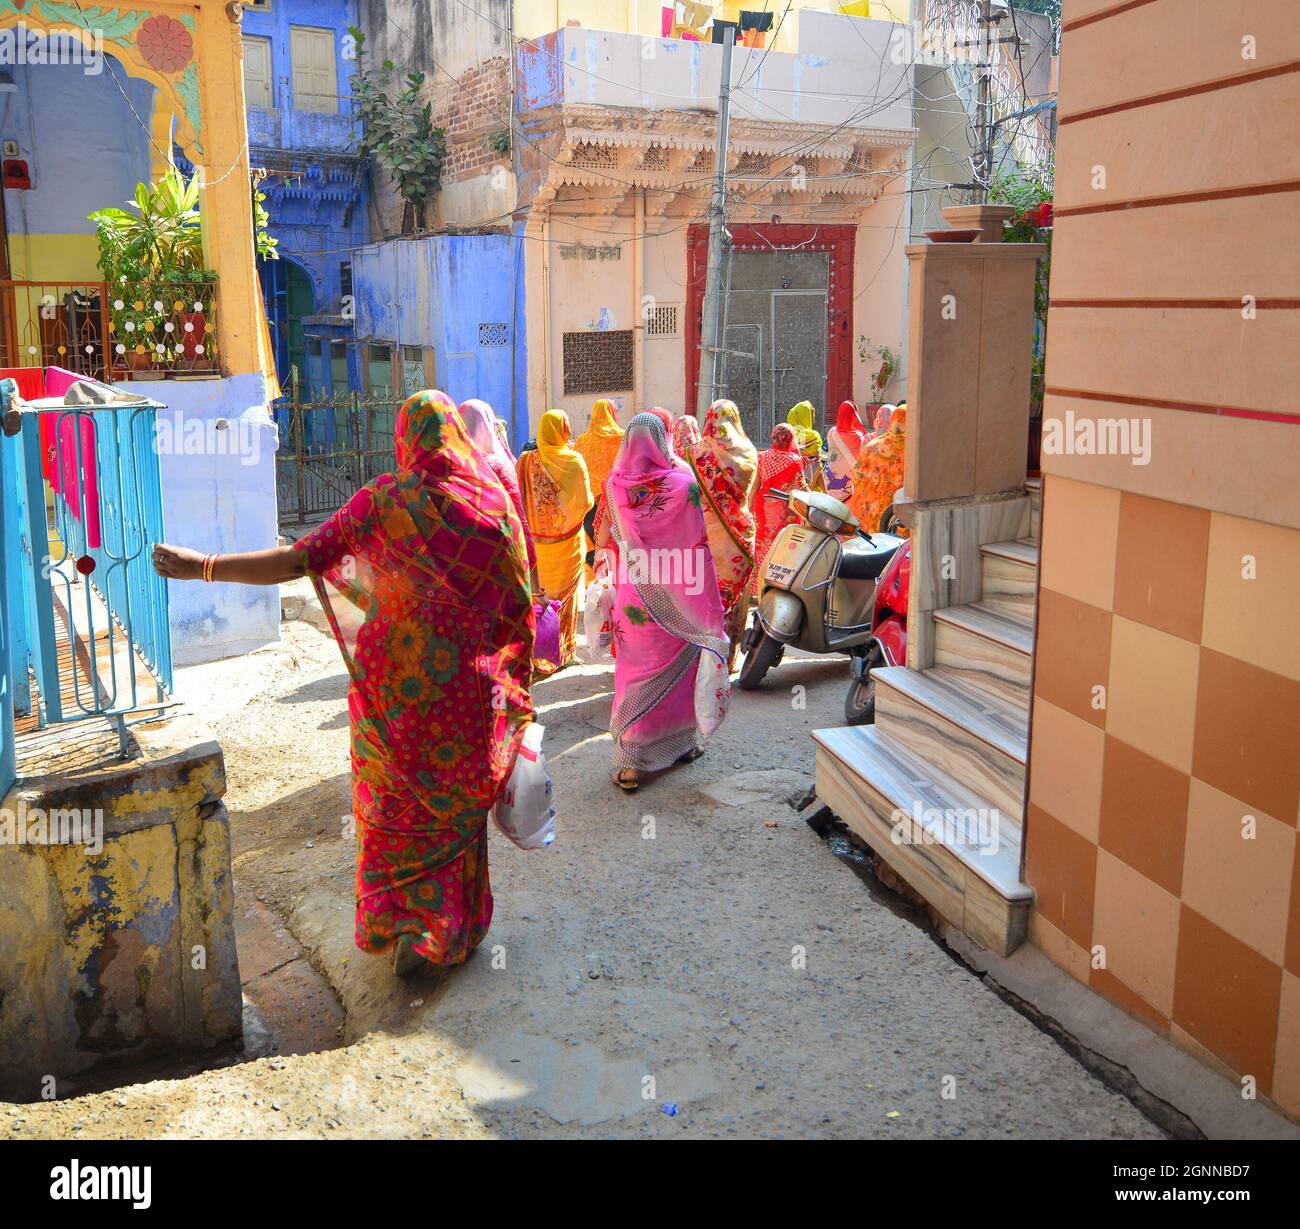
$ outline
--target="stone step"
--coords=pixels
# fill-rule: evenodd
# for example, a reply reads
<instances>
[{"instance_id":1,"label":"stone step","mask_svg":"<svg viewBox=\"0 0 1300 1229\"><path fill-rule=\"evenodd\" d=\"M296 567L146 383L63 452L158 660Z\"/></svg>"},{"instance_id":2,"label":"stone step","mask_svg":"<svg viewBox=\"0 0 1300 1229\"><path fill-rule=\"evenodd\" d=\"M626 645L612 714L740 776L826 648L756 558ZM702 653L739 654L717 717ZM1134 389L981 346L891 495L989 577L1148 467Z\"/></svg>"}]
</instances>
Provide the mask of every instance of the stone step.
<instances>
[{"instance_id":1,"label":"stone step","mask_svg":"<svg viewBox=\"0 0 1300 1229\"><path fill-rule=\"evenodd\" d=\"M1032 664L1033 622L1022 614L1011 613L978 603L934 610L934 665L961 672L962 681L1013 703L1027 705Z\"/></svg>"},{"instance_id":2,"label":"stone step","mask_svg":"<svg viewBox=\"0 0 1300 1229\"><path fill-rule=\"evenodd\" d=\"M874 670L871 675L876 684L876 727L949 776L988 800L1018 824L1022 819L1028 739L1028 707L970 686L959 673L939 668L919 672L902 666Z\"/></svg>"},{"instance_id":3,"label":"stone step","mask_svg":"<svg viewBox=\"0 0 1300 1229\"><path fill-rule=\"evenodd\" d=\"M988 607L1006 614L1032 620L1037 587L1038 543L1031 539L1017 539L1012 541L986 544L981 547L982 581L982 602Z\"/></svg>"},{"instance_id":4,"label":"stone step","mask_svg":"<svg viewBox=\"0 0 1300 1229\"><path fill-rule=\"evenodd\" d=\"M815 731L817 796L854 830L889 866L926 899L941 917L990 950L1007 955L1024 940L1033 893L1019 878L1020 825L915 754L878 726L867 725Z\"/></svg>"},{"instance_id":5,"label":"stone step","mask_svg":"<svg viewBox=\"0 0 1300 1229\"><path fill-rule=\"evenodd\" d=\"M1034 541L1040 540L1042 487L1042 477L1027 479L1025 485L1031 501L1030 518L1030 535Z\"/></svg>"}]
</instances>

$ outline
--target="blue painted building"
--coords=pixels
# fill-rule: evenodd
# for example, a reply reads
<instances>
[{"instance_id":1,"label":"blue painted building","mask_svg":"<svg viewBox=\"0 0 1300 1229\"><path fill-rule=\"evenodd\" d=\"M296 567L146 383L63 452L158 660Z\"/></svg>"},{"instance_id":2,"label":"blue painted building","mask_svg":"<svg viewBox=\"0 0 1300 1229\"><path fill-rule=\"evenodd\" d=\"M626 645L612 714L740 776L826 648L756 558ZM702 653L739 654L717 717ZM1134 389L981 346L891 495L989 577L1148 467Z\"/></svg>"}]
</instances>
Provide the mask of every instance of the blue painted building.
<instances>
[{"instance_id":1,"label":"blue painted building","mask_svg":"<svg viewBox=\"0 0 1300 1229\"><path fill-rule=\"evenodd\" d=\"M366 167L357 155L349 82L356 69L355 47L347 30L358 23L356 0L274 0L266 5L245 4L242 23L246 101L251 165L269 172L262 184L280 259L259 264L280 381L287 392L291 368L296 368L306 391L315 394L360 387L361 367L353 340L351 251L369 240Z\"/></svg>"},{"instance_id":2,"label":"blue painted building","mask_svg":"<svg viewBox=\"0 0 1300 1229\"><path fill-rule=\"evenodd\" d=\"M477 397L488 402L507 423L516 451L530 434L526 393L527 359L524 323L524 237L520 223L513 233L432 236L395 239L357 251L355 257L356 331L365 387L379 398L390 392L394 402L425 387L438 387L458 402Z\"/></svg>"}]
</instances>

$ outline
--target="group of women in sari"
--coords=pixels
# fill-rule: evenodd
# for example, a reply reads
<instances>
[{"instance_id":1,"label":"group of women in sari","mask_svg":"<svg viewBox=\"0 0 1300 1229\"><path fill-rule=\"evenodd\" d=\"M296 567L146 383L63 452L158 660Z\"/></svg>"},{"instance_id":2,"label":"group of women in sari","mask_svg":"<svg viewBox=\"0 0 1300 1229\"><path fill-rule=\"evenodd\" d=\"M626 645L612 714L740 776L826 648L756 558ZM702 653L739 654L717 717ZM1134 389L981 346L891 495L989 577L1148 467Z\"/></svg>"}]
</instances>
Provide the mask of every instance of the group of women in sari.
<instances>
[{"instance_id":1,"label":"group of women in sari","mask_svg":"<svg viewBox=\"0 0 1300 1229\"><path fill-rule=\"evenodd\" d=\"M164 544L154 547L153 566L166 578L266 585L311 577L347 666L353 803L356 834L355 939L362 951L391 953L398 973L461 964L486 935L493 909L487 862L487 821L509 778L524 733L534 718L532 683L573 658L589 547L600 544L616 554L613 621L615 688L611 722L616 785L634 791L647 776L696 758L725 714L737 649L759 563L789 512L766 493L812 485L807 461L821 450L809 407L774 430L770 448L759 454L745 434L736 405L715 401L701 424L656 407L633 417L623 432L608 401L597 402L587 429L575 440L567 415L555 409L541 416L535 447L514 458L502 422L481 399L457 404L432 389L408 398L395 423L395 469L360 489L338 512L291 546L219 556ZM534 660L540 598L558 604L560 634L555 660ZM896 428L858 448L902 464L901 413L894 413ZM830 441L836 457L857 438L842 412ZM879 499L891 479L886 475L864 485L864 498ZM638 565L663 558L677 561L666 568Z\"/></svg>"}]
</instances>

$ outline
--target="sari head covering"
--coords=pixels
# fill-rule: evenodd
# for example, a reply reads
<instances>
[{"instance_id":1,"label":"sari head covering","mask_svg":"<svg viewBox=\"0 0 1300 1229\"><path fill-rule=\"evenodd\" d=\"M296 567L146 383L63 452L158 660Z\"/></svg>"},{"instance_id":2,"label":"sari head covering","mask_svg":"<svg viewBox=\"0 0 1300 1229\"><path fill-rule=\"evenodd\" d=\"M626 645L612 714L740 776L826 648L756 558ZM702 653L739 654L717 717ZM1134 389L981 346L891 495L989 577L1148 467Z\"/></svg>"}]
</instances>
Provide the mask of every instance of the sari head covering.
<instances>
[{"instance_id":1,"label":"sari head covering","mask_svg":"<svg viewBox=\"0 0 1300 1229\"><path fill-rule=\"evenodd\" d=\"M701 440L702 436L699 424L693 415L682 413L672 425L672 436L674 448L677 454L682 457L686 457L689 450Z\"/></svg>"},{"instance_id":2,"label":"sari head covering","mask_svg":"<svg viewBox=\"0 0 1300 1229\"><path fill-rule=\"evenodd\" d=\"M536 567L536 553L531 531L524 509L516 472L516 463L496 428L501 421L485 401L472 399L461 403L458 411L472 443L487 460L490 467L511 498L522 525L529 570Z\"/></svg>"},{"instance_id":3,"label":"sari head covering","mask_svg":"<svg viewBox=\"0 0 1300 1229\"><path fill-rule=\"evenodd\" d=\"M806 457L815 457L820 453L822 446L822 437L814 427L814 408L811 402L804 400L791 407L787 415L787 423L795 429L796 439L800 452Z\"/></svg>"},{"instance_id":4,"label":"sari head covering","mask_svg":"<svg viewBox=\"0 0 1300 1229\"><path fill-rule=\"evenodd\" d=\"M892 418L898 407L891 404L883 404L877 409L873 434L873 438L882 434L889 428Z\"/></svg>"},{"instance_id":5,"label":"sari head covering","mask_svg":"<svg viewBox=\"0 0 1300 1229\"><path fill-rule=\"evenodd\" d=\"M866 438L866 432L854 402L846 399L838 408L836 424L828 433L828 466L831 477L831 484L837 491L846 485L857 457Z\"/></svg>"},{"instance_id":6,"label":"sari head covering","mask_svg":"<svg viewBox=\"0 0 1300 1229\"><path fill-rule=\"evenodd\" d=\"M730 691L723 672L719 688L705 696L696 691L697 671L706 668L705 656L715 659L713 669L725 671L729 645L724 633L722 607L700 508L700 492L690 471L674 462L664 421L656 415L643 412L632 419L607 484L612 534L620 554L612 633L619 648L615 660L615 693L611 724L618 768L652 772L665 768L701 744L701 725L710 732L721 719Z\"/></svg>"},{"instance_id":7,"label":"sari head covering","mask_svg":"<svg viewBox=\"0 0 1300 1229\"><path fill-rule=\"evenodd\" d=\"M701 441L692 450L688 460L699 484L708 539L734 649L737 643L736 618L743 619L744 609L735 610L744 597L754 562L756 524L748 502L757 478L758 454L744 431L737 406L729 400L714 401L707 413Z\"/></svg>"},{"instance_id":8,"label":"sari head covering","mask_svg":"<svg viewBox=\"0 0 1300 1229\"><path fill-rule=\"evenodd\" d=\"M659 418L664 425L666 431L671 439L671 435L673 430L673 418L670 412L665 408L657 407L650 407L646 412Z\"/></svg>"},{"instance_id":9,"label":"sari head covering","mask_svg":"<svg viewBox=\"0 0 1300 1229\"><path fill-rule=\"evenodd\" d=\"M788 424L776 424L771 435L771 447L758 455L757 476L751 500L751 508L756 523L755 563L750 582L750 592L757 597L761 583L762 565L768 550L780 530L795 518L787 503L767 496L769 492L807 489L804 465L796 443L795 429Z\"/></svg>"},{"instance_id":10,"label":"sari head covering","mask_svg":"<svg viewBox=\"0 0 1300 1229\"><path fill-rule=\"evenodd\" d=\"M851 480L851 493L848 504L863 529L873 533L880 529L882 517L892 503L904 479L906 410L903 404L892 409L886 428L864 444L854 468ZM899 529L900 536L907 536L907 529Z\"/></svg>"},{"instance_id":11,"label":"sari head covering","mask_svg":"<svg viewBox=\"0 0 1300 1229\"><path fill-rule=\"evenodd\" d=\"M588 429L578 436L574 444L575 449L582 455L587 465L591 489L598 497L603 488L620 446L624 433L618 424L613 403L605 398L594 402Z\"/></svg>"},{"instance_id":12,"label":"sari head covering","mask_svg":"<svg viewBox=\"0 0 1300 1229\"><path fill-rule=\"evenodd\" d=\"M459 964L483 937L492 917L487 865L487 814L506 783L524 728L534 718L529 689L534 626L522 535L515 508L481 452L473 446L452 402L442 394L425 390L406 400L395 427L397 472L381 476L358 491L343 508L297 543L346 661L349 679L353 805L357 836L356 945L366 951L384 951L401 935L415 936L414 951L435 965Z\"/></svg>"}]
</instances>

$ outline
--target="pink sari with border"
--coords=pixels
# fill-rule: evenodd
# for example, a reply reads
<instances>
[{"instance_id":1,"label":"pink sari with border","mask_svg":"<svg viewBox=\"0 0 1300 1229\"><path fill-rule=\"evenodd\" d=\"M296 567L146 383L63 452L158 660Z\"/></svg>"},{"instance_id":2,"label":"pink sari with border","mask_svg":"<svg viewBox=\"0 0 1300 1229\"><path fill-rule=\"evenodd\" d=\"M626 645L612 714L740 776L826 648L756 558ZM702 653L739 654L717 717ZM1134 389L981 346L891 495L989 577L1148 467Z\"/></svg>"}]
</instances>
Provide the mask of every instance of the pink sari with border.
<instances>
[{"instance_id":1,"label":"pink sari with border","mask_svg":"<svg viewBox=\"0 0 1300 1229\"><path fill-rule=\"evenodd\" d=\"M618 548L618 569L611 631L616 643L615 692L611 724L617 768L656 773L702 746L704 737L721 723L731 696L725 670L729 647L717 580L702 512L699 487L689 469L673 456L666 427L659 416L645 412L632 419L606 486L612 534Z\"/></svg>"}]
</instances>

